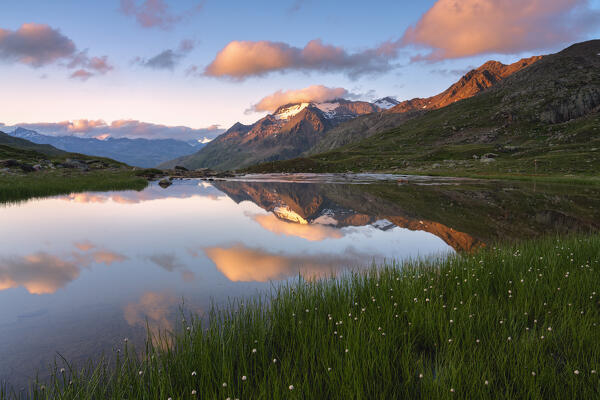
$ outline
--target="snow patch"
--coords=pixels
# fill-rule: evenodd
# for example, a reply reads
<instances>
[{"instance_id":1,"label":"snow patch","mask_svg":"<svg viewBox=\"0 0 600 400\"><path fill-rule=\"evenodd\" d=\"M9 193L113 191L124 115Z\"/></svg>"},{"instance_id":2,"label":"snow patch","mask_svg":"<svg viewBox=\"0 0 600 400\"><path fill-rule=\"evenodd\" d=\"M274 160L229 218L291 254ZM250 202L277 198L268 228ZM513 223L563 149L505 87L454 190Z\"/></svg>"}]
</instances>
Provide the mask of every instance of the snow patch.
<instances>
[{"instance_id":1,"label":"snow patch","mask_svg":"<svg viewBox=\"0 0 600 400\"><path fill-rule=\"evenodd\" d=\"M280 120L284 119L288 119L296 115L302 111L304 109L309 106L309 103L300 103L302 104L297 104L289 107L280 109L274 116L276 119Z\"/></svg>"},{"instance_id":2,"label":"snow patch","mask_svg":"<svg viewBox=\"0 0 600 400\"><path fill-rule=\"evenodd\" d=\"M316 107L321 110L324 114L326 118L330 119L334 118L337 115L336 110L338 108L340 104L336 102L337 103L333 103L330 102L326 103L320 103L316 104Z\"/></svg>"},{"instance_id":3,"label":"snow patch","mask_svg":"<svg viewBox=\"0 0 600 400\"><path fill-rule=\"evenodd\" d=\"M376 100L373 104L383 109L389 109L399 104L399 102L391 98L388 97Z\"/></svg>"}]
</instances>

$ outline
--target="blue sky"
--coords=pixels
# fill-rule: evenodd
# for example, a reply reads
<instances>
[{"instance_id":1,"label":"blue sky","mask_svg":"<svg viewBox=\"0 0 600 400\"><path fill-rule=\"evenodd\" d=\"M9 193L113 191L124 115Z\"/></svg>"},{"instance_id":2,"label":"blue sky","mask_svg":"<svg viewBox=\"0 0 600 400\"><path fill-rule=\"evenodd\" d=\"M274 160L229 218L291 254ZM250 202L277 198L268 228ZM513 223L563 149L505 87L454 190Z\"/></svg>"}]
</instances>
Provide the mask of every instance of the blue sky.
<instances>
[{"instance_id":1,"label":"blue sky","mask_svg":"<svg viewBox=\"0 0 600 400\"><path fill-rule=\"evenodd\" d=\"M28 51L3 42L0 30L0 72L2 91L0 102L0 122L7 124L72 121L81 119L106 121L133 120L172 126L186 126L198 129L217 124L225 128L237 121L251 123L265 114L244 112L264 97L280 90L297 90L313 85L342 88L365 99L391 95L401 100L432 95L445 89L471 67L475 67L490 59L511 63L522 57L556 51L575 41L600 37L599 1L567 0L499 0L379 1L375 2L296 0L249 2L205 0L127 0L134 11L125 12L126 1L21 0L0 5L0 29L16 37L23 24L36 23L71 40L78 52L88 49L83 64L69 67L73 54L37 66L19 59L14 52ZM268 49L299 48L292 57L314 38L342 50L350 56L380 49L382 43L393 43L393 53L382 58L383 68L354 76L334 60L331 66L329 55L319 61L317 67L303 59L293 60L283 68L269 66L258 73L231 77L225 69L223 75L209 76L202 73L232 41L265 42ZM489 13L501 13L516 5L530 3L532 11L515 20L508 14L502 24L485 24L478 28L493 37L502 37L504 26L513 31L519 23L538 24L539 28L507 41L480 48L476 42L460 45L446 39L464 28L444 30L444 21L471 17L445 7L491 4ZM172 21L165 25L143 26L134 14L147 1L164 8L155 15ZM173 68L152 68L142 65L169 48L176 55ZM106 70L94 70L90 60L106 56ZM411 61L417 54L435 54L426 61ZM405 33L408 28L423 24L410 39ZM87 80L71 78L71 74L82 69ZM182 40L193 43L193 49L179 50ZM254 61L238 51L235 60ZM557 25L556 34L548 26L548 20ZM541 36L539 29L548 40L537 40L533 35ZM196 75L185 73L196 65ZM465 51L465 46L473 46L474 52ZM429 12L429 20L422 16ZM467 30L463 35L474 35Z\"/></svg>"}]
</instances>

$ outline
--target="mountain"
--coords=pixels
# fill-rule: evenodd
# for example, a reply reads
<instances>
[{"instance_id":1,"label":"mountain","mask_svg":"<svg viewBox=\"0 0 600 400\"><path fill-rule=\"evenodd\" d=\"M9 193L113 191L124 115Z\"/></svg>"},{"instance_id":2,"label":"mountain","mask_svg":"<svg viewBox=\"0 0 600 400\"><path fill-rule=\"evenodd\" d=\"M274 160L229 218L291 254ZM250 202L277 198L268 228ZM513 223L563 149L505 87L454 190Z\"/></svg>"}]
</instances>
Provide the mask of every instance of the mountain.
<instances>
[{"instance_id":1,"label":"mountain","mask_svg":"<svg viewBox=\"0 0 600 400\"><path fill-rule=\"evenodd\" d=\"M392 108L400 104L399 101L394 98L390 97L385 97L376 100L372 103L382 109L387 110Z\"/></svg>"},{"instance_id":2,"label":"mountain","mask_svg":"<svg viewBox=\"0 0 600 400\"><path fill-rule=\"evenodd\" d=\"M58 156L66 154L65 152L58 149L50 145L44 144L37 144L25 139L14 137L3 132L0 132L0 145L6 146L14 149L30 151L38 153L41 155L50 156Z\"/></svg>"},{"instance_id":3,"label":"mountain","mask_svg":"<svg viewBox=\"0 0 600 400\"><path fill-rule=\"evenodd\" d=\"M159 168L171 168L178 165L193 169L206 167L219 170L239 168L260 162L292 158L313 147L323 135L327 131L342 123L362 115L373 113L382 110L377 106L367 102L337 99L332 101L323 103L308 103L288 104L280 107L272 114L268 115L251 125L235 124L227 131L215 139L198 152L190 156L178 158L169 162L161 164Z\"/></svg>"},{"instance_id":4,"label":"mountain","mask_svg":"<svg viewBox=\"0 0 600 400\"><path fill-rule=\"evenodd\" d=\"M461 100L472 97L497 84L511 75L531 65L540 60L542 56L526 58L509 65L505 65L496 61L489 61L478 68L470 71L442 93L428 98L417 98L401 102L389 97L377 100L373 103L386 110L381 113L362 117L342 124L328 132L307 154L316 154L334 149L350 143L396 127L408 120L418 116L426 111L442 108Z\"/></svg>"},{"instance_id":5,"label":"mountain","mask_svg":"<svg viewBox=\"0 0 600 400\"><path fill-rule=\"evenodd\" d=\"M106 157L123 162L129 165L147 168L155 166L163 162L180 156L194 153L202 144L194 146L186 142L172 139L152 139L107 138L103 140L92 138L82 138L74 136L56 136L44 135L37 132L19 127L9 134L14 137L24 139L39 144L48 144L65 151L100 157Z\"/></svg>"},{"instance_id":6,"label":"mountain","mask_svg":"<svg viewBox=\"0 0 600 400\"><path fill-rule=\"evenodd\" d=\"M508 66L497 61L489 61L478 68L472 70L459 79L460 80L441 93L437 95L427 98L417 98L410 100L404 101L389 109L388 113L401 113L418 110L426 109L430 110L445 107L458 101L472 97L481 92L497 84L504 79L542 59L542 56L536 56L522 59Z\"/></svg>"},{"instance_id":7,"label":"mountain","mask_svg":"<svg viewBox=\"0 0 600 400\"><path fill-rule=\"evenodd\" d=\"M473 96L430 111L412 111L415 115L393 128L377 132L366 138L360 136L343 147L325 151L305 158L266 164L252 168L252 172L287 171L347 171L375 170L414 173L456 174L459 170L465 173L533 173L590 174L600 170L600 39L576 44L558 53L546 56L502 79L497 83ZM515 67L503 68L495 77L507 74ZM461 86L477 88L477 84ZM394 114L390 110L382 114Z\"/></svg>"}]
</instances>

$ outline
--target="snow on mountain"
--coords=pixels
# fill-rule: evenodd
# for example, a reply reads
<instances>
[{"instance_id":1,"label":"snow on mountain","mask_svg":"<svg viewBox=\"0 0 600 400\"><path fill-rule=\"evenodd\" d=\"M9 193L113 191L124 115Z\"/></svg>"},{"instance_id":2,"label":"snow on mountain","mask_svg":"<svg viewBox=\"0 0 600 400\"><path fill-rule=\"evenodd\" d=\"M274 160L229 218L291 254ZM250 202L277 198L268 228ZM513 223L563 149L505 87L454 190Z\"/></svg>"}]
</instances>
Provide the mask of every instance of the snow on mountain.
<instances>
[{"instance_id":1,"label":"snow on mountain","mask_svg":"<svg viewBox=\"0 0 600 400\"><path fill-rule=\"evenodd\" d=\"M286 120L296 115L312 103L301 103L299 104L295 104L282 106L278 108L274 114L273 114L276 119L281 120Z\"/></svg>"},{"instance_id":2,"label":"snow on mountain","mask_svg":"<svg viewBox=\"0 0 600 400\"><path fill-rule=\"evenodd\" d=\"M399 104L399 101L391 97L385 97L377 100L372 103L383 109L389 109Z\"/></svg>"}]
</instances>

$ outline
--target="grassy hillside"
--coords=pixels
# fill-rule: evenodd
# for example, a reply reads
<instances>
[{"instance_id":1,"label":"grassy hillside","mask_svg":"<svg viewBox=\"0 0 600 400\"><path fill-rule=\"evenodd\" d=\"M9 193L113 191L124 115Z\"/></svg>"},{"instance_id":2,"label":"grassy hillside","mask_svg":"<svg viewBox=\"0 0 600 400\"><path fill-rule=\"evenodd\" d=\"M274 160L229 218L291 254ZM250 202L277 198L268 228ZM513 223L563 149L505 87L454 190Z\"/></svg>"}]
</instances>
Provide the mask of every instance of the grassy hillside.
<instances>
[{"instance_id":1,"label":"grassy hillside","mask_svg":"<svg viewBox=\"0 0 600 400\"><path fill-rule=\"evenodd\" d=\"M32 151L43 154L47 156L58 156L67 154L67 153L52 146L48 145L37 144L24 139L13 137L3 132L0 132L0 146L7 146L14 149L18 149L23 150ZM12 158L9 155L8 150L4 149L4 151L0 150L0 158Z\"/></svg>"},{"instance_id":2,"label":"grassy hillside","mask_svg":"<svg viewBox=\"0 0 600 400\"><path fill-rule=\"evenodd\" d=\"M575 45L559 53L545 57L531 66L509 77L496 86L476 96L408 120L395 128L331 151L304 158L263 164L247 169L252 172L347 171L388 171L410 173L467 174L511 174L534 173L559 174L597 174L600 169L600 68L600 39Z\"/></svg>"}]
</instances>

